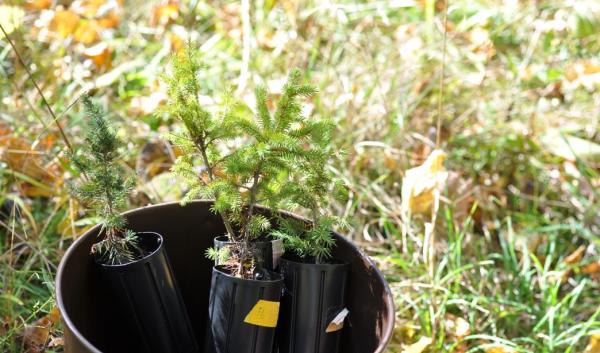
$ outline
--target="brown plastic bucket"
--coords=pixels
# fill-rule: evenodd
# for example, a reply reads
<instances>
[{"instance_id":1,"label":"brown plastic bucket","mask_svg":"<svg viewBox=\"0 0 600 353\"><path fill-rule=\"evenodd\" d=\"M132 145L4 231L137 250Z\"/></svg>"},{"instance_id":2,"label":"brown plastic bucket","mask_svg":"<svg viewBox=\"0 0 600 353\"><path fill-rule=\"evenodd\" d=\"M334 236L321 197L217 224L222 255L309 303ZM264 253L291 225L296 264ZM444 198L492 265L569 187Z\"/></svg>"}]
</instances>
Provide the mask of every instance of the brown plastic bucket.
<instances>
[{"instance_id":1,"label":"brown plastic bucket","mask_svg":"<svg viewBox=\"0 0 600 353\"><path fill-rule=\"evenodd\" d=\"M190 318L198 343L202 346L207 318L212 268L213 263L204 256L205 250L213 245L213 238L225 233L221 219L210 211L211 202L205 201L195 201L183 207L176 203L161 204L137 209L125 213L130 228L136 231L152 231L163 235L165 247ZM63 325L66 352L131 352L122 342L128 338L128 329L110 303L110 295L99 280L99 270L89 253L90 246L96 242L99 229L97 225L84 234L68 249L59 266L56 282L56 294ZM392 334L394 322L394 307L391 293L387 283L367 255L340 235L336 233L337 243L333 256L350 264L348 283L347 305L350 312L343 331L341 353L362 353L383 352ZM291 214L283 213L289 217L298 217Z\"/></svg>"}]
</instances>

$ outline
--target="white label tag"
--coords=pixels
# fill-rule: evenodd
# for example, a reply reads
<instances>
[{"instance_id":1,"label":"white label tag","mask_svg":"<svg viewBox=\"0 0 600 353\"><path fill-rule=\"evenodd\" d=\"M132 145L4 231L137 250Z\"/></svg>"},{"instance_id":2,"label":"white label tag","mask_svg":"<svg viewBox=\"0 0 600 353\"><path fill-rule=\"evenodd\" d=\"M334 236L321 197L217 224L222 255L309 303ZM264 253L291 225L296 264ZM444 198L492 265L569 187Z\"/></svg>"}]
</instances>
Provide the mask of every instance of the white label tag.
<instances>
[{"instance_id":1,"label":"white label tag","mask_svg":"<svg viewBox=\"0 0 600 353\"><path fill-rule=\"evenodd\" d=\"M342 329L344 325L344 321L346 317L349 313L349 311L346 307L337 314L329 324L326 329L326 333L334 332Z\"/></svg>"}]
</instances>

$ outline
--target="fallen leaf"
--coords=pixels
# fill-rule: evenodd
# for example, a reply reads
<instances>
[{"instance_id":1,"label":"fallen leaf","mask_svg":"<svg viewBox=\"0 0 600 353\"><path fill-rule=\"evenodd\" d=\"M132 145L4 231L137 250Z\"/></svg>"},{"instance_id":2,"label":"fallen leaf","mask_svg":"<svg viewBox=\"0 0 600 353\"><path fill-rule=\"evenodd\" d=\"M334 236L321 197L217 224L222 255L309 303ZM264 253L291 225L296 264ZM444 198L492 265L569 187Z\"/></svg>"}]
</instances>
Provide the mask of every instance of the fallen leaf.
<instances>
[{"instance_id":1,"label":"fallen leaf","mask_svg":"<svg viewBox=\"0 0 600 353\"><path fill-rule=\"evenodd\" d=\"M50 348L63 347L64 345L64 338L62 337L52 337L49 343L48 342L48 347Z\"/></svg>"},{"instance_id":2,"label":"fallen leaf","mask_svg":"<svg viewBox=\"0 0 600 353\"><path fill-rule=\"evenodd\" d=\"M115 28L119 25L120 21L120 17L118 13L115 11L111 11L105 16L101 18L97 19L97 22L100 27L105 28Z\"/></svg>"},{"instance_id":3,"label":"fallen leaf","mask_svg":"<svg viewBox=\"0 0 600 353\"><path fill-rule=\"evenodd\" d=\"M584 352L585 353L600 353L600 332L594 332L590 337L589 343Z\"/></svg>"},{"instance_id":4,"label":"fallen leaf","mask_svg":"<svg viewBox=\"0 0 600 353\"><path fill-rule=\"evenodd\" d=\"M61 38L66 38L71 35L75 32L79 25L80 19L79 15L71 11L67 10L60 10L55 13L50 24L50 30L51 30L59 34Z\"/></svg>"},{"instance_id":5,"label":"fallen leaf","mask_svg":"<svg viewBox=\"0 0 600 353\"><path fill-rule=\"evenodd\" d=\"M415 343L410 345L403 349L402 353L420 353L424 351L433 341L430 337L423 336Z\"/></svg>"},{"instance_id":6,"label":"fallen leaf","mask_svg":"<svg viewBox=\"0 0 600 353\"><path fill-rule=\"evenodd\" d=\"M587 246L581 245L573 252L566 257L563 261L564 264L569 265L574 265L579 263L582 259L585 253L586 247Z\"/></svg>"},{"instance_id":7,"label":"fallen leaf","mask_svg":"<svg viewBox=\"0 0 600 353\"><path fill-rule=\"evenodd\" d=\"M32 148L30 142L24 139L19 138L9 135L4 136L0 136L0 160L1 160L7 163L11 170L18 172L37 180L51 180L55 177L44 169L42 158L42 153Z\"/></svg>"},{"instance_id":8,"label":"fallen leaf","mask_svg":"<svg viewBox=\"0 0 600 353\"><path fill-rule=\"evenodd\" d=\"M446 153L439 149L433 151L421 166L407 170L403 181L401 193L402 197L401 210L403 214L407 215L426 212L431 209L433 202L435 192L441 190L444 186L448 176L448 172L444 170L443 163L446 157Z\"/></svg>"},{"instance_id":9,"label":"fallen leaf","mask_svg":"<svg viewBox=\"0 0 600 353\"><path fill-rule=\"evenodd\" d=\"M51 331L58 321L60 316L57 308L53 308L47 315L41 318L31 325L26 326L22 333L23 340L23 344L25 348L24 352L29 353L41 353L45 351L46 344L48 341Z\"/></svg>"},{"instance_id":10,"label":"fallen leaf","mask_svg":"<svg viewBox=\"0 0 600 353\"><path fill-rule=\"evenodd\" d=\"M79 42L85 44L91 44L97 42L100 38L100 28L98 24L95 20L83 20L79 25L73 34L74 39Z\"/></svg>"},{"instance_id":11,"label":"fallen leaf","mask_svg":"<svg viewBox=\"0 0 600 353\"><path fill-rule=\"evenodd\" d=\"M600 160L600 145L591 141L567 134L562 134L558 131L552 130L540 138L542 143L550 153L570 161L576 161L577 158L595 160Z\"/></svg>"},{"instance_id":12,"label":"fallen leaf","mask_svg":"<svg viewBox=\"0 0 600 353\"><path fill-rule=\"evenodd\" d=\"M514 349L506 346L496 346L488 348L485 351L485 353L516 353L518 352Z\"/></svg>"},{"instance_id":13,"label":"fallen leaf","mask_svg":"<svg viewBox=\"0 0 600 353\"><path fill-rule=\"evenodd\" d=\"M600 273L600 261L592 263L591 263L585 266L581 269L581 272L585 274L595 274Z\"/></svg>"},{"instance_id":14,"label":"fallen leaf","mask_svg":"<svg viewBox=\"0 0 600 353\"><path fill-rule=\"evenodd\" d=\"M112 52L106 43L102 42L95 45L84 50L83 54L86 58L90 59L99 70L105 70L110 68L112 63Z\"/></svg>"},{"instance_id":15,"label":"fallen leaf","mask_svg":"<svg viewBox=\"0 0 600 353\"><path fill-rule=\"evenodd\" d=\"M153 10L153 18L152 22L154 26L158 25L165 26L175 20L179 15L179 1L169 1L155 6Z\"/></svg>"},{"instance_id":16,"label":"fallen leaf","mask_svg":"<svg viewBox=\"0 0 600 353\"><path fill-rule=\"evenodd\" d=\"M25 14L24 10L22 8L15 6L4 5L0 5L0 23L4 29L7 34L11 33L16 29L22 24ZM4 34L0 32L0 38L4 38Z\"/></svg>"},{"instance_id":17,"label":"fallen leaf","mask_svg":"<svg viewBox=\"0 0 600 353\"><path fill-rule=\"evenodd\" d=\"M469 322L461 317L450 314L445 314L445 327L448 334L456 340L461 340L465 337L470 334L471 331Z\"/></svg>"},{"instance_id":18,"label":"fallen leaf","mask_svg":"<svg viewBox=\"0 0 600 353\"><path fill-rule=\"evenodd\" d=\"M40 10L44 9L48 9L52 6L53 0L31 0L27 1L26 6L29 9Z\"/></svg>"}]
</instances>

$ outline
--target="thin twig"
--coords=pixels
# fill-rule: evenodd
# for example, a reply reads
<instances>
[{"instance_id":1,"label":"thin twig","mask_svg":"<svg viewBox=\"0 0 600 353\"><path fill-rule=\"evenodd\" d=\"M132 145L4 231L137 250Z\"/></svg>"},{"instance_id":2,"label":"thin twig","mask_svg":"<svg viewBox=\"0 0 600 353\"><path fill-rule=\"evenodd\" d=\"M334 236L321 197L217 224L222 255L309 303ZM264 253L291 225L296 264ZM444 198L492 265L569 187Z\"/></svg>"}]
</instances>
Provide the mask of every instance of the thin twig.
<instances>
[{"instance_id":1,"label":"thin twig","mask_svg":"<svg viewBox=\"0 0 600 353\"><path fill-rule=\"evenodd\" d=\"M441 122L443 106L444 90L445 62L446 58L447 44L447 28L448 6L448 2L445 0L444 3L443 32L442 55L441 67L440 82L440 90L438 100L438 112L437 116L436 139L436 148L439 148L441 140Z\"/></svg>"},{"instance_id":2,"label":"thin twig","mask_svg":"<svg viewBox=\"0 0 600 353\"><path fill-rule=\"evenodd\" d=\"M238 95L242 93L246 86L249 76L250 47L250 36L251 32L250 15L250 0L242 0L241 4L242 34L242 67L240 73L238 87L236 91Z\"/></svg>"},{"instance_id":3,"label":"thin twig","mask_svg":"<svg viewBox=\"0 0 600 353\"><path fill-rule=\"evenodd\" d=\"M65 144L72 154L74 152L72 146L63 129L59 122L57 117L46 99L39 86L33 77L33 76L27 65L25 63L20 53L10 38L2 25L0 23L0 29L9 43L18 59L21 64L25 70L41 98L44 105L47 109L52 117L53 121L56 125Z\"/></svg>"}]
</instances>

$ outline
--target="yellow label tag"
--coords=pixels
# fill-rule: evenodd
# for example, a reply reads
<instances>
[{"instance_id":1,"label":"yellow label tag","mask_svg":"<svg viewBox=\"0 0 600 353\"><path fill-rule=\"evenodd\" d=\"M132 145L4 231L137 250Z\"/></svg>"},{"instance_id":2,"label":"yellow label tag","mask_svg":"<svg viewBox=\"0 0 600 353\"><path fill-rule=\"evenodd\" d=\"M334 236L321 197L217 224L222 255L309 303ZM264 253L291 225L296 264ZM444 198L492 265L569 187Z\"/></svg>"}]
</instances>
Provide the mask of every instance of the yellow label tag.
<instances>
[{"instance_id":1,"label":"yellow label tag","mask_svg":"<svg viewBox=\"0 0 600 353\"><path fill-rule=\"evenodd\" d=\"M259 300L250 311L245 318L244 322L258 326L274 328L277 324L280 304L279 302L263 300Z\"/></svg>"}]
</instances>

